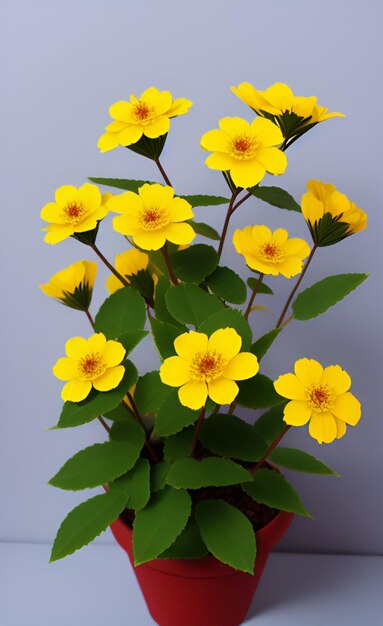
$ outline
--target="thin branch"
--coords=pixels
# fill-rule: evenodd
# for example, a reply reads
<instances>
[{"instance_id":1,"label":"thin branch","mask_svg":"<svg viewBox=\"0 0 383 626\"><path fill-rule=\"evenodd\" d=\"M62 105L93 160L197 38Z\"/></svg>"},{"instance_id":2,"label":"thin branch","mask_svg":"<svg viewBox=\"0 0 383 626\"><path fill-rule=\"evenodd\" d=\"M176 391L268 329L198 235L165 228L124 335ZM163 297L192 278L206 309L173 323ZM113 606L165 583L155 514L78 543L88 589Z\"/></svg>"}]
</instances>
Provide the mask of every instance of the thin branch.
<instances>
[{"instance_id":1,"label":"thin branch","mask_svg":"<svg viewBox=\"0 0 383 626\"><path fill-rule=\"evenodd\" d=\"M306 263L300 275L298 280L290 294L285 304L275 328L280 328L283 322L285 316L287 312L289 306L296 292L299 287L306 272L317 249L317 244L314 244Z\"/></svg>"},{"instance_id":2,"label":"thin branch","mask_svg":"<svg viewBox=\"0 0 383 626\"><path fill-rule=\"evenodd\" d=\"M280 434L272 443L266 451L260 460L254 467L254 468L249 469L250 473L254 474L264 463L267 459L270 454L278 444L290 428L288 424Z\"/></svg>"},{"instance_id":3,"label":"thin branch","mask_svg":"<svg viewBox=\"0 0 383 626\"><path fill-rule=\"evenodd\" d=\"M251 311L254 300L257 293L262 282L264 275L265 274L261 273L257 281L253 291L244 315L245 319L247 320Z\"/></svg>"},{"instance_id":4,"label":"thin branch","mask_svg":"<svg viewBox=\"0 0 383 626\"><path fill-rule=\"evenodd\" d=\"M168 186L172 186L172 185L169 178L166 173L158 157L155 160L155 162L161 174L165 181Z\"/></svg>"},{"instance_id":5,"label":"thin branch","mask_svg":"<svg viewBox=\"0 0 383 626\"><path fill-rule=\"evenodd\" d=\"M128 282L114 267L106 258L99 249L96 245L95 243L90 245L92 246L91 247L97 255L113 274L118 278L124 286L128 286L129 284Z\"/></svg>"}]
</instances>

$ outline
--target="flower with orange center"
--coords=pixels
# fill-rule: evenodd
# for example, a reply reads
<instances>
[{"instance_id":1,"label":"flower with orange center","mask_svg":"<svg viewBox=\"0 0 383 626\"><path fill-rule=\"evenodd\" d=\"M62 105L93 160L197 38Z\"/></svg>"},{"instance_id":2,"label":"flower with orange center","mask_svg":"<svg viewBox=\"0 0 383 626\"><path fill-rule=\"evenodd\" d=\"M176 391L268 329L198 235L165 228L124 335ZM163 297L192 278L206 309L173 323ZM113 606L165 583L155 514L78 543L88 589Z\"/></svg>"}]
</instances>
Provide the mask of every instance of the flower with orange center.
<instances>
[{"instance_id":1,"label":"flower with orange center","mask_svg":"<svg viewBox=\"0 0 383 626\"><path fill-rule=\"evenodd\" d=\"M181 404L195 410L202 408L205 404L208 397L218 404L230 404L238 394L239 388L235 381L251 378L259 371L259 365L256 356L248 352L241 352L242 340L239 334L232 328L218 329L209 338L206 334L193 331L184 333L175 339L174 346L177 356L166 358L160 369L160 376L163 383L175 387L179 387L178 393Z\"/></svg>"},{"instance_id":2,"label":"flower with orange center","mask_svg":"<svg viewBox=\"0 0 383 626\"><path fill-rule=\"evenodd\" d=\"M284 420L288 425L297 426L303 426L309 422L309 434L320 443L329 443L344 436L346 432L347 425L356 426L361 416L361 405L355 396L348 391L351 385L350 376L338 365L332 365L325 368L318 362L312 359L303 358L296 361L294 368L296 374L288 373L280 376L274 384L277 393L290 400L284 408Z\"/></svg>"},{"instance_id":3,"label":"flower with orange center","mask_svg":"<svg viewBox=\"0 0 383 626\"><path fill-rule=\"evenodd\" d=\"M150 139L154 139L166 134L170 128L170 119L186 113L192 105L191 101L184 98L173 99L169 91L160 91L154 87L150 87L138 98L132 94L130 102L120 101L113 104L109 110L111 117L115 120L106 126L106 133L99 138L98 145L101 152L109 151L119 146L127 146L137 143L143 135Z\"/></svg>"},{"instance_id":4,"label":"flower with orange center","mask_svg":"<svg viewBox=\"0 0 383 626\"><path fill-rule=\"evenodd\" d=\"M57 189L55 193L55 202L50 202L45 205L41 211L40 215L43 220L51 223L44 229L46 233L44 241L51 244L56 244L76 233L83 233L95 229L99 221L105 217L108 211L97 185L87 183L78 188L68 185L63 186ZM110 197L109 193L105 199L106 202Z\"/></svg>"},{"instance_id":5,"label":"flower with orange center","mask_svg":"<svg viewBox=\"0 0 383 626\"><path fill-rule=\"evenodd\" d=\"M334 117L345 117L344 114L336 112L330 113L327 108L318 105L316 96L307 97L295 96L290 88L286 84L280 83L276 83L264 91L256 90L250 83L244 82L237 87L231 87L232 92L259 115L272 120L280 127L285 137L291 138L302 133L318 123Z\"/></svg>"},{"instance_id":6,"label":"flower with orange center","mask_svg":"<svg viewBox=\"0 0 383 626\"><path fill-rule=\"evenodd\" d=\"M288 239L288 232L281 228L274 231L274 233L265 225L246 226L243 230L235 230L233 237L234 247L239 254L243 255L248 266L252 269L263 274L267 274L276 276L280 274L289 278L301 272L303 265L303 260L310 254L310 248L305 240L298 238L292 238Z\"/></svg>"},{"instance_id":7,"label":"flower with orange center","mask_svg":"<svg viewBox=\"0 0 383 626\"><path fill-rule=\"evenodd\" d=\"M117 341L107 340L103 333L96 333L87 339L80 337L75 337L68 340L65 346L67 356L59 359L53 368L54 375L61 380L67 381L62 390L62 397L63 401L79 402L87 397L92 388L101 391L108 391L118 386L124 376L125 368L121 363L125 355L126 351L123 345Z\"/></svg>"},{"instance_id":8,"label":"flower with orange center","mask_svg":"<svg viewBox=\"0 0 383 626\"><path fill-rule=\"evenodd\" d=\"M145 184L138 189L138 194L131 192L127 192L113 198L108 203L109 210L123 214L113 219L113 226L116 231L126 236L131 236L135 245L145 250L158 250L168 241L180 245L187 245L195 238L195 232L191 225L185 222L194 216L189 203L185 200L174 196L174 191L172 187L158 184Z\"/></svg>"},{"instance_id":9,"label":"flower with orange center","mask_svg":"<svg viewBox=\"0 0 383 626\"><path fill-rule=\"evenodd\" d=\"M265 177L266 172L277 175L283 174L287 166L287 157L278 147L283 141L283 136L280 130L269 120L257 118L250 124L246 121L237 117L228 117L220 120L219 125L220 129L209 130L201 139L201 145L203 149L213 152L205 161L206 165L211 169L229 172L234 184L238 187L247 188L258 184Z\"/></svg>"},{"instance_id":10,"label":"flower with orange center","mask_svg":"<svg viewBox=\"0 0 383 626\"><path fill-rule=\"evenodd\" d=\"M354 203L349 200L347 196L339 192L334 185L324 183L318 180L309 180L307 184L308 192L302 195L302 212L306 220L315 243L319 246L333 245L352 234L364 230L367 226L367 214Z\"/></svg>"}]
</instances>

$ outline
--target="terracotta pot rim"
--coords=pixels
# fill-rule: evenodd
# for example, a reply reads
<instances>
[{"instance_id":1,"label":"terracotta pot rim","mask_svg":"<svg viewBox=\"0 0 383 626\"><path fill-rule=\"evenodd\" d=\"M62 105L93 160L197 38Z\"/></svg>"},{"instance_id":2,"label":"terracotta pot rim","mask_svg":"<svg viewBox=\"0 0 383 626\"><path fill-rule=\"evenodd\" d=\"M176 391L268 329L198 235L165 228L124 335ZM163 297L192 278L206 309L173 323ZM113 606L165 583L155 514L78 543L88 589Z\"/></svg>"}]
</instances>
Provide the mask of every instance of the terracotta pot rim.
<instances>
[{"instance_id":1,"label":"terracotta pot rim","mask_svg":"<svg viewBox=\"0 0 383 626\"><path fill-rule=\"evenodd\" d=\"M239 574L246 575L245 573L235 569L230 566L219 561L212 555L208 555L195 559L155 559L136 567L145 567L175 577L190 578L204 578L208 579L235 576ZM258 553L260 558L263 551L261 547L265 543L269 543L275 531L275 536L269 548L270 550L289 526L295 514L284 511L279 511L273 519L255 533L257 539ZM119 517L112 525L120 526L121 530L126 532L131 539L134 530ZM196 570L200 570L201 567L207 568L205 576L198 575ZM185 574L180 570L185 569Z\"/></svg>"}]
</instances>

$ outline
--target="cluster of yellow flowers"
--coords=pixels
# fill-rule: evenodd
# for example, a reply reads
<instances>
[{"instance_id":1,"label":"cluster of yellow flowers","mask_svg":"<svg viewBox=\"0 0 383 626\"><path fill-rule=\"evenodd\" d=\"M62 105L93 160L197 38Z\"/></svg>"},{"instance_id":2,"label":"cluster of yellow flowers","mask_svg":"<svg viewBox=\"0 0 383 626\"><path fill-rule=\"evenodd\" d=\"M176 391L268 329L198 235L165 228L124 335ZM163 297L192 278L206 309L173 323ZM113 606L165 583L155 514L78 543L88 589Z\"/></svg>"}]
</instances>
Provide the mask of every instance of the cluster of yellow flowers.
<instances>
[{"instance_id":1,"label":"cluster of yellow flowers","mask_svg":"<svg viewBox=\"0 0 383 626\"><path fill-rule=\"evenodd\" d=\"M190 220L195 216L191 205L185 198L177 197L171 184L145 183L134 191L102 195L95 184L84 184L78 189L68 184L57 189L54 202L46 203L41 212L42 219L47 222L45 241L54 245L71 236L79 237L97 232L98 224L110 213L118 213L113 219L113 229L130 240L133 248L116 256L113 273L107 280L107 289L111 293L130 283L142 271L158 279L150 264L150 251L165 250L168 243L187 247L197 235ZM342 114L332 113L317 104L315 97L296 97L287 85L277 83L265 91L258 91L247 82L231 90L258 115L251 123L239 117L225 117L219 121L219 129L210 130L201 137L201 147L210 153L205 162L210 169L222 171L233 193L233 203L239 192L257 186L266 174L283 175L287 166L286 148L302 134L317 123ZM302 198L301 209L310 231L314 246L312 250L305 240L288 236L286 229L278 228L273 232L265 225L250 225L234 231L233 242L236 251L243 256L249 268L260 275L292 277L301 273L306 259L317 247L331 245L367 227L367 215L331 184L311 179ZM258 358L250 352L241 352L242 338L233 328L227 327L208 334L192 331L181 333L173 342L176 355L165 359L160 369L161 381L167 385L178 388L180 403L194 410L204 407L208 397L217 404L229 405L234 401L239 391L236 381L252 378L259 370ZM295 362L295 373L281 375L275 383L277 393L289 400L284 411L284 419L287 425L300 426L309 423L309 433L320 443L328 443L345 435L346 424L355 425L360 417L360 404L349 391L350 377L337 364L324 368L316 361L305 358ZM108 340L101 332L88 338L74 337L66 343L66 357L59 359L53 369L55 375L66 382L61 395L65 401L79 402L86 398L91 390L108 391L118 386L124 374L125 348L117 341ZM187 113L193 102L183 98L174 99L170 93L151 87L138 96L132 95L129 101L116 102L110 108L111 122L97 143L102 153L120 146L128 147L165 136L169 131L171 118ZM88 313L98 266L91 261L80 261L54 275L48 284L40 285L45 294ZM87 242L105 262L92 237Z\"/></svg>"}]
</instances>

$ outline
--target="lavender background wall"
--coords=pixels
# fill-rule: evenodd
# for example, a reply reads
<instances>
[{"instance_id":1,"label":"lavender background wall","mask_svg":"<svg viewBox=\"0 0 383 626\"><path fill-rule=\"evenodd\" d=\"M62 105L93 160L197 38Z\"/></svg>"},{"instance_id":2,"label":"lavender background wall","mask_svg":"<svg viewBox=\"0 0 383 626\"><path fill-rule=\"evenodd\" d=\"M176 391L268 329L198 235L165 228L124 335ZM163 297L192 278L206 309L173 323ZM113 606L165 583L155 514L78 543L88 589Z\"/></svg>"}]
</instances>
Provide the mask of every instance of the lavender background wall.
<instances>
[{"instance_id":1,"label":"lavender background wall","mask_svg":"<svg viewBox=\"0 0 383 626\"><path fill-rule=\"evenodd\" d=\"M223 177L207 169L198 143L202 133L215 126L219 117L235 115L251 118L250 111L230 93L230 86L248 80L261 89L277 81L287 82L299 95L317 94L319 103L347 114L346 120L334 119L315 128L290 150L288 172L277 182L299 199L310 177L333 182L370 214L370 229L338 245L321 251L305 282L306 286L331 273L360 271L373 272L369 280L354 294L322 317L305 323L293 322L264 362L264 371L273 377L290 369L295 359L307 355L328 364L340 362L354 378L353 391L363 402L364 414L359 426L337 443L320 447L300 428L289 433L287 441L320 457L342 475L341 480L297 475L292 477L315 521L297 519L280 547L285 550L376 554L382 552L382 353L381 332L382 196L381 69L378 64L381 47L378 38L381 21L379 0L324 0L319 4L302 0L263 2L244 0L141 1L117 0L7 0L2 3L2 148L0 174L2 181L2 321L1 510L1 539L10 540L51 541L64 515L88 494L64 492L49 487L45 482L72 453L104 436L97 422L74 430L43 432L56 422L60 409L60 383L51 376L50 367L63 352L64 341L73 334L89 334L86 318L47 299L36 287L53 273L89 253L73 239L52 248L43 243L39 210L61 184L81 185L89 175L159 179L152 163L121 149L100 156L95 144L108 120L108 105L153 85L196 102L190 114L174 121L163 160L178 193L226 193ZM287 227L293 236L309 236L301 218L252 200L242 207L233 220L233 228L257 222ZM110 222L104 225L99 241L110 259L125 248L121 237L113 233ZM156 355L149 338L136 356L140 372L151 369ZM196 216L220 229L223 219L223 208L196 209ZM273 281L278 293L274 303L277 313L292 284L283 279ZM269 315L261 312L253 316L254 331L259 335L273 324ZM223 260L243 273L244 265L228 242ZM105 271L101 267L93 308L103 299ZM107 533L99 541L112 541Z\"/></svg>"}]
</instances>

